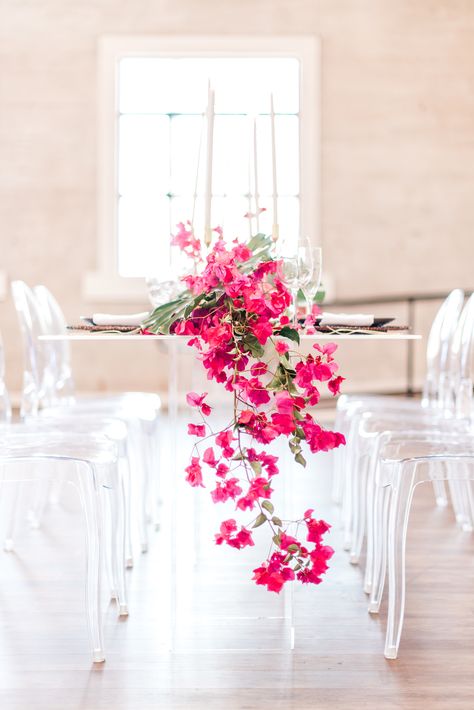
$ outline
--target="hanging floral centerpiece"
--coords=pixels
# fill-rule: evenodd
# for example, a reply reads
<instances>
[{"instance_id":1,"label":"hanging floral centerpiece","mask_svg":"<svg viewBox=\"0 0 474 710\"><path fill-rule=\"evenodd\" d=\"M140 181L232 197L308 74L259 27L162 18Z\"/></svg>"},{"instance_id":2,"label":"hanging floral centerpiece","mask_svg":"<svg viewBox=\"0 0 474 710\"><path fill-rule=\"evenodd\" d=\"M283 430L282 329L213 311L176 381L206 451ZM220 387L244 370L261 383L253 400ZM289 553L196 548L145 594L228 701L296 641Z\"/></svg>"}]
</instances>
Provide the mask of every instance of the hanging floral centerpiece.
<instances>
[{"instance_id":1,"label":"hanging floral centerpiece","mask_svg":"<svg viewBox=\"0 0 474 710\"><path fill-rule=\"evenodd\" d=\"M326 387L332 395L336 395L344 378L337 374L338 366L334 358L336 344L314 345L309 355L303 355L297 350L300 340L298 330L291 326L286 313L291 303L291 297L282 277L280 261L271 256L272 238L259 234L245 244L236 240L227 245L220 229L215 230L218 237L206 257L202 255L199 242L188 225L180 224L173 242L198 264L197 272L182 278L186 289L177 299L155 309L144 324L148 332L189 336L189 345L195 348L209 379L221 383L233 399L233 413L230 424L217 432L210 425L212 410L205 393L188 392L187 401L199 420L188 424L188 434L195 439L189 464L186 468L186 479L192 487L209 487L214 504L232 504L233 513L222 522L215 536L215 543L240 549L254 545L254 529L265 526L272 540L268 558L253 572L255 583L278 593L287 581L296 579L303 583L319 584L334 550L322 541L331 525L316 518L311 508L303 512L299 520L285 521L275 510L272 498L279 472L278 458L268 452L267 447L276 439L284 437L296 462L305 467L307 454L331 450L345 443L343 435L323 428L314 418L312 410L319 403L321 388Z\"/></svg>"}]
</instances>

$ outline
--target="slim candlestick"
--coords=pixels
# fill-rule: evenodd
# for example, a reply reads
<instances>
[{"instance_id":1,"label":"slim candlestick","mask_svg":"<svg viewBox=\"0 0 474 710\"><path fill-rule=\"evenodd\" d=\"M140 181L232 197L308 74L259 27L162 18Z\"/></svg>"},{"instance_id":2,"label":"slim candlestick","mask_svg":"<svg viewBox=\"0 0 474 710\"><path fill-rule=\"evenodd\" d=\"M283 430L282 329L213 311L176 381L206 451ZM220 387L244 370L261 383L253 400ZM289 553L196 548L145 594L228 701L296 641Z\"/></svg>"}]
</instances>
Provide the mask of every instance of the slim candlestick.
<instances>
[{"instance_id":1,"label":"slim candlestick","mask_svg":"<svg viewBox=\"0 0 474 710\"><path fill-rule=\"evenodd\" d=\"M214 125L214 108L215 98L214 91L211 87L209 81L208 88L207 123L207 142L206 165L206 180L205 203L204 241L207 247L210 245L212 239L211 220L212 184L213 141Z\"/></svg>"},{"instance_id":2,"label":"slim candlestick","mask_svg":"<svg viewBox=\"0 0 474 710\"><path fill-rule=\"evenodd\" d=\"M198 186L200 169L202 146L203 140L204 126L205 114L204 111L201 115L201 124L199 142L197 161L195 181L194 188L192 208L191 226L194 234L194 226Z\"/></svg>"},{"instance_id":3,"label":"slim candlestick","mask_svg":"<svg viewBox=\"0 0 474 710\"><path fill-rule=\"evenodd\" d=\"M252 201L252 148L251 129L252 127L249 121L248 128L248 214L249 236L250 240L254 234L252 232L253 228L253 223L252 212L253 208Z\"/></svg>"},{"instance_id":4,"label":"slim candlestick","mask_svg":"<svg viewBox=\"0 0 474 710\"><path fill-rule=\"evenodd\" d=\"M278 200L277 177L276 145L275 120L274 101L273 94L271 92L270 99L271 136L272 148L272 166L273 188L273 216L272 237L275 242L279 236L278 213Z\"/></svg>"},{"instance_id":5,"label":"slim candlestick","mask_svg":"<svg viewBox=\"0 0 474 710\"><path fill-rule=\"evenodd\" d=\"M258 161L257 138L257 119L258 118L254 117L253 122L253 150L254 172L255 205L256 227L258 233L260 232L259 209L259 197L258 174Z\"/></svg>"}]
</instances>

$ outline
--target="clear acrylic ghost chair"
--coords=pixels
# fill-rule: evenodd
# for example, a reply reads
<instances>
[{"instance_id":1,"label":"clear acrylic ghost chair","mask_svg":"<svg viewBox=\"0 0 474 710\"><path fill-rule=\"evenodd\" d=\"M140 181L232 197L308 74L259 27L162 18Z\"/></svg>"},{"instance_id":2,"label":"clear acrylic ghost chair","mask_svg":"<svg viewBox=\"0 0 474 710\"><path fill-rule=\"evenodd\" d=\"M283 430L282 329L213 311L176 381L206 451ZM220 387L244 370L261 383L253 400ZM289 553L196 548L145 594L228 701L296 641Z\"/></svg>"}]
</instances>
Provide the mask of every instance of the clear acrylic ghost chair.
<instances>
[{"instance_id":1,"label":"clear acrylic ghost chair","mask_svg":"<svg viewBox=\"0 0 474 710\"><path fill-rule=\"evenodd\" d=\"M422 483L434 480L456 480L463 484L465 490L471 491L471 486L474 479L474 441L472 437L464 445L460 442L452 444L440 442L437 447L424 442L422 446L431 448L432 453L420 454L409 458L391 459L384 459L380 468L378 486L390 492L384 503L384 515L388 518L386 544L382 555L387 558L389 587L388 592L388 619L384 654L387 659L397 658L404 618L405 600L405 551L410 509L415 488ZM385 574L384 569L379 578L378 593L378 605L381 599ZM372 614L379 609L371 608Z\"/></svg>"},{"instance_id":2,"label":"clear acrylic ghost chair","mask_svg":"<svg viewBox=\"0 0 474 710\"><path fill-rule=\"evenodd\" d=\"M68 453L80 454L82 459L88 460L88 455L97 456L107 452L107 443L117 459L118 472L113 474L117 479L114 489L114 496L110 495L104 499L105 511L109 515L110 525L106 560L111 590L111 598L118 600L121 615L125 615L127 611L123 571L127 529L127 521L124 517L125 507L123 480L127 472L122 459L126 459L126 445L127 431L123 423L118 420L109 420L106 425L102 422L101 435L92 435L89 421L84 421L82 427L76 422L60 420L32 420L28 423L12 424L12 411L5 380L5 361L2 337L0 332L0 442L12 448L27 445L36 445L37 454L43 454L53 446L55 454L59 447L64 459ZM12 551L14 542L14 531L17 525L17 511L21 488L17 486L8 518L6 522L6 535L4 546L5 551ZM35 487L41 482L47 491L54 475L54 461L49 468L49 475L34 479ZM41 514L35 509L36 519L30 518L30 526L39 527ZM124 535L122 548L115 547L116 534ZM37 502L39 492L35 490L35 497ZM117 527L119 519L121 527Z\"/></svg>"},{"instance_id":3,"label":"clear acrylic ghost chair","mask_svg":"<svg viewBox=\"0 0 474 710\"><path fill-rule=\"evenodd\" d=\"M118 396L98 398L87 398L83 401L72 398L72 380L58 391L55 384L66 379L58 375L60 371L58 350L49 343L40 341L38 337L49 333L42 311L33 292L24 282L16 281L12 283L12 294L23 338L25 358L21 414L24 419L37 416L39 412L58 418L65 416L117 417L126 422L129 428L129 455L131 459L132 477L135 494L137 514L142 551L146 551L148 546L147 515L147 508L150 497L149 492L149 483L151 475L156 469L155 457L157 426L157 416L159 400L150 394L150 398L144 397L145 404L132 394L126 397ZM67 392L64 398L60 395Z\"/></svg>"},{"instance_id":4,"label":"clear acrylic ghost chair","mask_svg":"<svg viewBox=\"0 0 474 710\"><path fill-rule=\"evenodd\" d=\"M104 491L116 498L112 506L112 522L115 526L114 550L112 560L116 576L120 615L127 613L123 567L118 559L123 559L123 501L117 466L117 451L111 442L86 441L82 436L77 442L75 436L62 437L55 433L50 436L25 433L12 436L2 435L0 441L0 468L2 485L7 482L37 484L38 478L49 479L52 470L39 463L55 464L55 470L60 465L64 478L79 490L86 526L87 571L86 576L86 604L91 648L94 662L105 661L102 633L101 600L102 560L105 556L104 525L100 497Z\"/></svg>"},{"instance_id":5,"label":"clear acrylic ghost chair","mask_svg":"<svg viewBox=\"0 0 474 710\"><path fill-rule=\"evenodd\" d=\"M436 420L446 415L446 393L450 386L449 352L459 318L459 314L464 292L455 289L447 298L438 312L431 330L427 350L427 373L422 401L388 399L393 404L386 406L375 400L370 404L370 400L355 402L346 408L346 424L349 428L346 450L342 455L344 460L339 459L339 476L343 465L344 482L343 511L344 545L345 549L353 549L351 561L357 563L359 554L357 542L360 538L360 525L361 519L357 517L357 511L361 512L363 518L363 502L360 497L365 481L360 479L358 464L363 458L359 433L361 422L369 411L374 421L380 419L379 429L389 428L381 422L389 416L392 420L392 428L407 429L417 426L414 421L420 417ZM437 505L447 505L446 489L443 481L433 481Z\"/></svg>"},{"instance_id":6,"label":"clear acrylic ghost chair","mask_svg":"<svg viewBox=\"0 0 474 710\"><path fill-rule=\"evenodd\" d=\"M50 363L51 352L39 343L38 338L45 330L33 292L22 282L12 282L12 293L23 339L24 351L23 386L20 413L23 422L37 423L38 416L47 417L50 425L58 425L62 428L80 433L95 431L111 438L119 445L120 463L126 484L126 521L126 558L128 567L133 566L133 556L131 547L130 474L131 467L143 469L142 460L135 451L141 450L139 413L129 406L126 412L124 408L110 406L87 408L74 407L71 398L65 398L69 405L65 407L52 405L59 401L54 393L54 378ZM34 525L38 525L47 500L48 490L40 489L30 516L30 522ZM142 549L146 549L147 537L146 524L139 520ZM127 436L125 440L121 432L120 423L122 427L127 424ZM60 479L53 486L56 490L55 496L57 499ZM148 417L153 420L151 412Z\"/></svg>"},{"instance_id":7,"label":"clear acrylic ghost chair","mask_svg":"<svg viewBox=\"0 0 474 710\"><path fill-rule=\"evenodd\" d=\"M462 326L458 329L451 353L452 369L456 374L452 379L455 390L453 397L455 401L455 420L468 423L468 432L453 431L452 422L440 433L422 437L422 432L418 432L418 441L415 434L411 441L385 437L379 460L376 468L375 481L376 485L373 512L374 530L373 528L372 587L369 608L370 613L377 613L380 606L385 576L387 541L387 524L391 490L385 473L407 457L446 454L454 455L471 453L474 445L472 360L474 351L474 296L471 296L464 309L462 319ZM471 480L459 475L458 467L453 468L449 465L450 459L445 458L443 476L436 476L447 481L453 498L457 521L464 530L472 530L474 525L474 512ZM383 460L386 468L381 473Z\"/></svg>"},{"instance_id":8,"label":"clear acrylic ghost chair","mask_svg":"<svg viewBox=\"0 0 474 710\"><path fill-rule=\"evenodd\" d=\"M342 503L345 486L345 474L349 465L351 450L351 428L355 427L353 419L368 411L382 411L386 410L394 412L419 411L420 405L424 408L437 408L446 386L445 372L448 365L449 346L464 300L464 292L460 289L454 289L442 303L433 321L428 339L426 353L426 371L421 402L408 398L373 395L343 395L338 398L335 428L344 434L349 445L338 449L335 453L335 460L333 480L333 499L337 502ZM443 482L435 482L436 495L439 502L445 504L446 497L443 493Z\"/></svg>"},{"instance_id":9,"label":"clear acrylic ghost chair","mask_svg":"<svg viewBox=\"0 0 474 710\"><path fill-rule=\"evenodd\" d=\"M86 524L86 605L90 643L93 662L105 661L103 642L101 606L102 559L110 560L110 571L118 602L120 615L128 615L125 589L124 566L124 501L123 488L118 463L118 454L116 445L104 438L59 432L44 425L11 425L11 408L4 378L4 360L0 337L0 483L2 487L7 483L15 484L15 493L12 500L12 508L7 525L5 549L12 550L20 491L26 483L36 487L40 480L46 482L59 474L78 489ZM110 507L110 532L108 542L105 534L101 498L105 491L107 499L105 503Z\"/></svg>"},{"instance_id":10,"label":"clear acrylic ghost chair","mask_svg":"<svg viewBox=\"0 0 474 710\"><path fill-rule=\"evenodd\" d=\"M351 542L351 562L358 563L367 526L367 555L364 588L367 593L371 591L374 574L373 563L374 537L377 532L374 528L374 485L377 463L381 447L390 442L410 443L414 440L431 439L438 436L461 437L471 431L471 401L462 393L470 387L462 384L466 379L474 329L474 295L466 303L451 341L443 393L443 406L438 409L425 409L416 416L406 414L402 417L386 414L382 420L379 414L364 414L356 434L358 461L352 468L352 507L353 536ZM472 528L470 509L466 504L466 497L459 482L454 480L448 482L456 520L464 530Z\"/></svg>"},{"instance_id":11,"label":"clear acrylic ghost chair","mask_svg":"<svg viewBox=\"0 0 474 710\"><path fill-rule=\"evenodd\" d=\"M48 364L49 400L57 405L74 403L75 407L82 407L88 411L92 408L99 408L102 412L105 407L119 407L126 410L133 409L135 418L139 423L139 428L142 441L139 452L134 457L139 461L143 459L145 468L144 477L144 499L148 502L154 497L150 490L152 486L157 488L156 478L159 467L158 439L159 433L159 418L161 407L160 397L156 394L144 392L127 392L118 394L81 397L75 395L69 343L62 339L43 344ZM50 291L43 285L39 285L32 289L38 309L44 334L61 336L67 332L67 323L62 309ZM155 527L159 527L157 511L153 510L143 513L146 517L155 516ZM142 533L142 548L146 550L146 525L141 525ZM143 500L140 507L144 507Z\"/></svg>"},{"instance_id":12,"label":"clear acrylic ghost chair","mask_svg":"<svg viewBox=\"0 0 474 710\"><path fill-rule=\"evenodd\" d=\"M54 382L53 386L56 398L78 402L75 392L71 363L69 342L59 340L49 344L55 365L52 369ZM39 285L32 289L41 315L45 334L54 335L62 335L67 333L67 323L64 315L57 301L47 287ZM81 397L85 404L92 405L93 402L98 402L102 405L104 401L114 404L132 401L134 408L143 407L147 413L147 419L150 409L157 417L162 406L160 398L157 394L143 392L126 392L118 394Z\"/></svg>"}]
</instances>

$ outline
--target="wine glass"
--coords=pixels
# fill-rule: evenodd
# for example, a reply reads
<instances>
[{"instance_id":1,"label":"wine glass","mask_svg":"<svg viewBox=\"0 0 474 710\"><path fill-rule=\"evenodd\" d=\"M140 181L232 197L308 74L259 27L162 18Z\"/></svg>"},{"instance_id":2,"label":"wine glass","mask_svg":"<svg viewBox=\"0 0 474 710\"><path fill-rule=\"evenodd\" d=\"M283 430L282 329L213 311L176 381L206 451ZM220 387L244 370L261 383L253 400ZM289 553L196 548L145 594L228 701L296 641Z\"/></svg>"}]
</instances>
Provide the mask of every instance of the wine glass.
<instances>
[{"instance_id":1,"label":"wine glass","mask_svg":"<svg viewBox=\"0 0 474 710\"><path fill-rule=\"evenodd\" d=\"M313 303L321 282L322 270L322 248L311 245L300 247L299 256L300 260L311 264L310 275L305 281L301 283L301 289L306 301L306 306L307 316L311 315Z\"/></svg>"},{"instance_id":2,"label":"wine glass","mask_svg":"<svg viewBox=\"0 0 474 710\"><path fill-rule=\"evenodd\" d=\"M292 295L293 307L293 325L297 326L297 298L299 287L299 278L298 259L295 255L294 257L283 257L281 261L282 265L282 275L283 281L290 291Z\"/></svg>"}]
</instances>

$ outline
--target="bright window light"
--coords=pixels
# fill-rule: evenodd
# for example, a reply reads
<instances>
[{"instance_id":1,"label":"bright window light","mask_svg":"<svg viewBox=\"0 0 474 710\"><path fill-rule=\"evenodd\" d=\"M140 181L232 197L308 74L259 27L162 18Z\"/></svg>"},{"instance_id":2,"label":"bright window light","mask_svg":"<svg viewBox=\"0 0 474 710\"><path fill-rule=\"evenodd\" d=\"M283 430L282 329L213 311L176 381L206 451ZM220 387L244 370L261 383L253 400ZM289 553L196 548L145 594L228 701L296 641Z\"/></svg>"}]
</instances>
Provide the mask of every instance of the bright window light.
<instances>
[{"instance_id":1,"label":"bright window light","mask_svg":"<svg viewBox=\"0 0 474 710\"><path fill-rule=\"evenodd\" d=\"M119 275L129 277L169 277L170 256L169 239L176 223L194 217L195 234L200 237L204 228L205 131L202 116L206 108L209 80L215 91L215 105L212 219L212 226L222 225L228 237L248 237L249 225L244 215L249 209L250 182L254 174L249 168L254 117L257 128L259 204L267 210L261 214L260 231L271 233L272 219L272 175L270 109L270 93L274 95L277 154L280 234L284 237L298 235L300 218L299 180L300 168L299 138L300 66L296 58L266 58L188 57L184 58L129 57L120 59L118 77L119 103L118 124L118 259ZM198 162L200 143L201 151L199 171Z\"/></svg>"}]
</instances>

